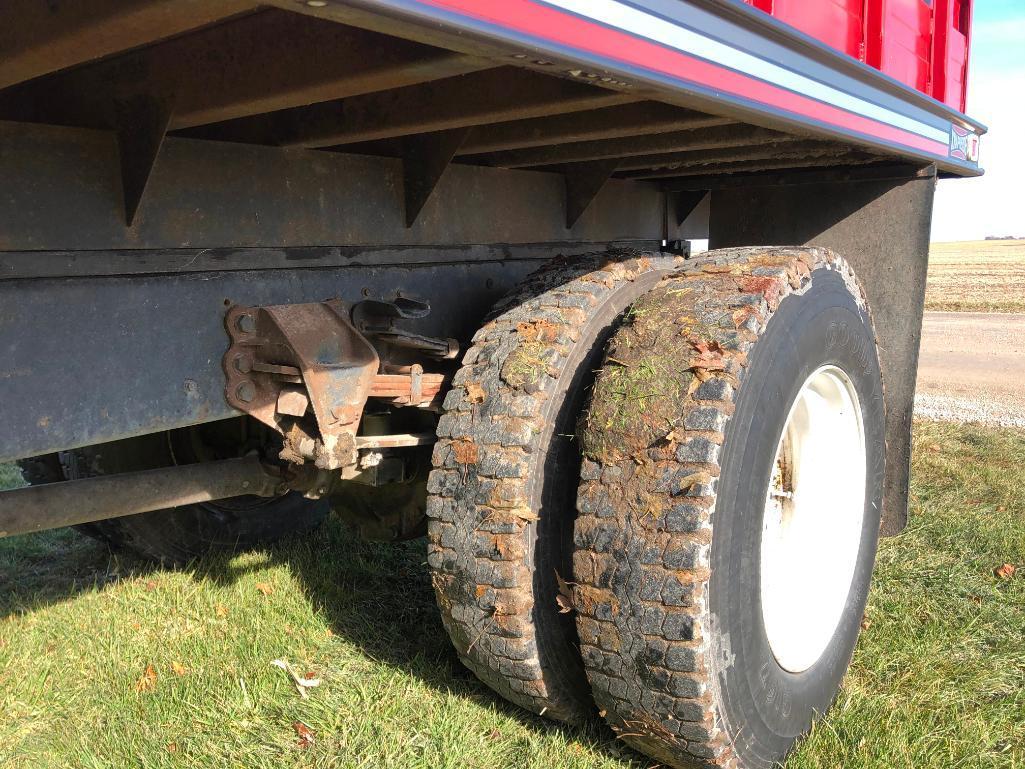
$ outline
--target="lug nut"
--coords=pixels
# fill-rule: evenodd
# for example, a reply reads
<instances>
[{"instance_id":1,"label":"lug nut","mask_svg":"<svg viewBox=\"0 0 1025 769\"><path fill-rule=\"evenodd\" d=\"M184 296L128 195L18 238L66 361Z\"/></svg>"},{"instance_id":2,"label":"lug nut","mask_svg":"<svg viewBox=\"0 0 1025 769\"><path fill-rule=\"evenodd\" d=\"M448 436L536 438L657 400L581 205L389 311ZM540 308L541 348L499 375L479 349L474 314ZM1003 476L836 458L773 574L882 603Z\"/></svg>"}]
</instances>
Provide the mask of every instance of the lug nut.
<instances>
[{"instance_id":1,"label":"lug nut","mask_svg":"<svg viewBox=\"0 0 1025 769\"><path fill-rule=\"evenodd\" d=\"M252 401L255 397L256 391L254 384L250 381L243 381L236 387L236 396L241 402L248 403Z\"/></svg>"}]
</instances>

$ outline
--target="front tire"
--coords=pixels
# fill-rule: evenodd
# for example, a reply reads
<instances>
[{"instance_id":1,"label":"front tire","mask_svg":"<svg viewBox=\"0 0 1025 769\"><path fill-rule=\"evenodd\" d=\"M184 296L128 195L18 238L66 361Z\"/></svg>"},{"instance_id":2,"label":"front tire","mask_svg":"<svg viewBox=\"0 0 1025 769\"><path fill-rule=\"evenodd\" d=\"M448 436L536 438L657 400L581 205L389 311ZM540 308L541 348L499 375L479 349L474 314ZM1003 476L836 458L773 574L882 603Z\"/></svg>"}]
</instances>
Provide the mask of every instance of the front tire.
<instances>
[{"instance_id":1,"label":"front tire","mask_svg":"<svg viewBox=\"0 0 1025 769\"><path fill-rule=\"evenodd\" d=\"M738 249L711 253L640 300L611 342L581 433L584 454L574 561L581 649L595 700L625 742L674 767L707 764L767 768L782 760L795 742L831 704L853 652L868 591L879 531L884 461L882 386L873 330L864 296L848 264L825 249ZM833 429L804 430L799 423L817 420L819 428Z\"/></svg>"}]
</instances>

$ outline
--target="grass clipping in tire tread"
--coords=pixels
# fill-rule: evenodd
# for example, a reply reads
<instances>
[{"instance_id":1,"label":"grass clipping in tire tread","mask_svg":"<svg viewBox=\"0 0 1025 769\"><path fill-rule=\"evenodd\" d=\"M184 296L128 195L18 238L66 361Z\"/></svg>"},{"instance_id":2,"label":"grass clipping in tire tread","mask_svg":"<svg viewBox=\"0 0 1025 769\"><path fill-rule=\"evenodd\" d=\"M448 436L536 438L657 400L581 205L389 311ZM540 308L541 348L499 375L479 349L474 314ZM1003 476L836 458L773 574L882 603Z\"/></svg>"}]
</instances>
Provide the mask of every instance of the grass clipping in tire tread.
<instances>
[{"instance_id":1,"label":"grass clipping in tire tread","mask_svg":"<svg viewBox=\"0 0 1025 769\"><path fill-rule=\"evenodd\" d=\"M708 611L707 590L719 451L750 353L779 304L787 295L803 293L811 284L812 271L824 267L839 272L863 306L863 295L848 264L830 251L820 248L745 248L709 252L638 300L609 344L604 365L597 378L590 405L578 428L584 458L575 531L574 596L582 655L595 700L605 718L624 741L655 759L675 766L694 765L737 766L737 760L716 712L709 661L716 638Z\"/></svg>"}]
</instances>

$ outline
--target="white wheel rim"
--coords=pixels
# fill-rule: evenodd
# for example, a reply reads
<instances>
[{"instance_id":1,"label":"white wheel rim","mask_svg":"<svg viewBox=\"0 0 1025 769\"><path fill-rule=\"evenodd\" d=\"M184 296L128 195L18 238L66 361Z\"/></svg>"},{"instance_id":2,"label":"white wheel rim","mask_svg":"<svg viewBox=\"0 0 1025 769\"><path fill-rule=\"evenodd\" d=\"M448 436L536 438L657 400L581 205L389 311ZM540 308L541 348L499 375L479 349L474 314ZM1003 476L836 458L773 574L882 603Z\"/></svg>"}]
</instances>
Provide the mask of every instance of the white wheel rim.
<instances>
[{"instance_id":1,"label":"white wheel rim","mask_svg":"<svg viewBox=\"0 0 1025 769\"><path fill-rule=\"evenodd\" d=\"M760 555L760 590L763 620L769 645L780 667L797 674L812 667L826 650L842 618L857 565L865 511L866 449L860 404L853 384L845 372L835 366L822 366L807 378L791 407L777 449L773 471L766 494Z\"/></svg>"}]
</instances>

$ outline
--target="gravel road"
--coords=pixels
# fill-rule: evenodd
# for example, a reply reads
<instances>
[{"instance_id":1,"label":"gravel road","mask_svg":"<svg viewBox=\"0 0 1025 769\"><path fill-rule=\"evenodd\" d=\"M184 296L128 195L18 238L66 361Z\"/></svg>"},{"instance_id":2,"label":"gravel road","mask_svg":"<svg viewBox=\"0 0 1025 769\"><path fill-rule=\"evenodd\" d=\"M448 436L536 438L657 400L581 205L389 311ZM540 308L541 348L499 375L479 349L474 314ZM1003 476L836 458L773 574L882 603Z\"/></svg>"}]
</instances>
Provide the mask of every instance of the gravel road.
<instances>
[{"instance_id":1,"label":"gravel road","mask_svg":"<svg viewBox=\"0 0 1025 769\"><path fill-rule=\"evenodd\" d=\"M916 415L933 419L1025 427L1025 314L985 313L926 312L924 321L915 406Z\"/></svg>"}]
</instances>

